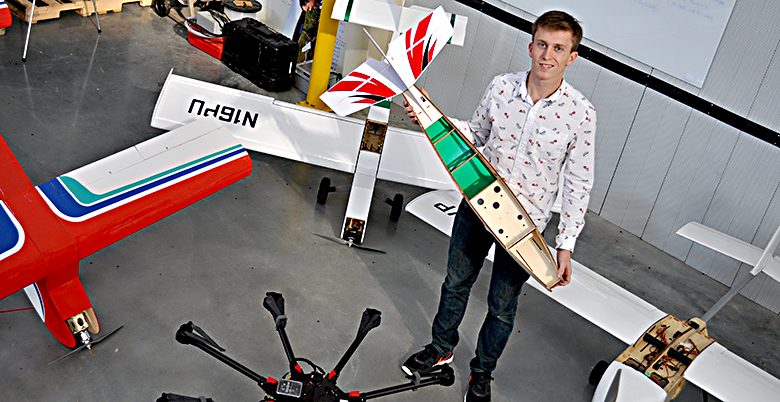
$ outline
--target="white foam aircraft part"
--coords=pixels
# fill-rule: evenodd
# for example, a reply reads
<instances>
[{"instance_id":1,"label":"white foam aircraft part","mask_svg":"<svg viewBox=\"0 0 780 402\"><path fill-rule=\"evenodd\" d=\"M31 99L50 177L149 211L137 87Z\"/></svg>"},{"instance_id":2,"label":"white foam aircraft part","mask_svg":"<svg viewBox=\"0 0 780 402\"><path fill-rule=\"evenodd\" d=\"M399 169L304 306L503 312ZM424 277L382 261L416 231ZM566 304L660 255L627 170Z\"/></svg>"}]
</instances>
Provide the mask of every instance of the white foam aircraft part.
<instances>
[{"instance_id":1,"label":"white foam aircraft part","mask_svg":"<svg viewBox=\"0 0 780 402\"><path fill-rule=\"evenodd\" d=\"M634 344L649 328L668 315L576 261L572 260L573 273L571 284L549 292L535 281L527 282L533 287L629 345ZM780 380L714 342L696 357L684 373L684 378L722 401L729 402L780 401ZM612 362L604 374L593 396L593 402L611 401L652 402L667 400L667 393L643 374L621 363ZM449 236L451 232L454 216L461 198L457 191L440 190L426 193L407 204L406 210Z\"/></svg>"},{"instance_id":2,"label":"white foam aircraft part","mask_svg":"<svg viewBox=\"0 0 780 402\"><path fill-rule=\"evenodd\" d=\"M409 7L398 5L392 0L335 0L331 18L394 32L403 32L414 26L422 19L434 10L414 5ZM449 23L453 28L453 33L450 42L457 46L462 46L465 40L467 17L448 13L445 15Z\"/></svg>"},{"instance_id":3,"label":"white foam aircraft part","mask_svg":"<svg viewBox=\"0 0 780 402\"><path fill-rule=\"evenodd\" d=\"M438 7L415 25L390 42L385 60L380 61L369 59L319 97L339 116L346 116L388 98L398 95L415 82L452 36L453 30L442 8ZM391 67L388 61L394 62L395 67Z\"/></svg>"}]
</instances>

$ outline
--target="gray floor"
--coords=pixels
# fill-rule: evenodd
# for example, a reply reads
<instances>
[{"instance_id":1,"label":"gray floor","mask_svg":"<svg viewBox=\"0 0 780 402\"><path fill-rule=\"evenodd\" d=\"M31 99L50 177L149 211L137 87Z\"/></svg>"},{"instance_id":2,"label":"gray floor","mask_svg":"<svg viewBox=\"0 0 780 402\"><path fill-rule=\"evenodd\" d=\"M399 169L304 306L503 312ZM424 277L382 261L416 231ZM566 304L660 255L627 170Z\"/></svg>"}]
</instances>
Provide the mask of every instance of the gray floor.
<instances>
[{"instance_id":1,"label":"gray floor","mask_svg":"<svg viewBox=\"0 0 780 402\"><path fill-rule=\"evenodd\" d=\"M406 212L397 224L388 221L389 208L381 201L399 191L409 200L426 190L379 181L365 243L388 251L384 256L346 248L315 237L312 233L338 235L347 199L346 194L332 194L324 207L314 203L319 178L329 175L335 184L349 184L350 175L252 152L254 171L248 178L112 246L81 260L81 276L104 331L125 325L113 338L98 346L96 355L85 352L51 366L47 364L69 351L54 340L32 310L0 313L0 386L4 400L153 401L163 392L209 396L218 401L257 401L263 396L254 383L193 347L175 343L174 334L178 326L192 319L228 350L227 354L263 375L278 378L286 373L285 356L271 319L260 303L267 290L285 294L289 336L296 355L308 358L329 371L353 339L362 311L368 306L382 311L382 325L370 333L344 370L339 382L343 389L367 391L404 382L398 367L405 357L429 341L429 330L443 276L448 239ZM264 92L186 42L179 26L132 3L119 13L101 16L102 34L97 34L93 20L72 13L34 25L27 63L20 62L26 25L17 21L0 40L0 131L35 185L161 133L148 125L162 83L172 67L178 74L255 92ZM592 364L601 359L612 360L626 345L528 287L521 299L516 327L493 381L493 401L589 401L594 390L586 381ZM728 289L595 215L591 216L573 257L665 311L682 318L700 315ZM709 323L711 337L775 376L780 376L780 318L740 296ZM475 286L455 356L456 383L450 387L432 387L383 399L401 401L460 401L467 385L468 365L485 307L487 274ZM21 292L0 301L0 312L30 306ZM677 400L701 401L701 392L691 384ZM302 100L302 93L291 91L277 95L287 100Z\"/></svg>"}]
</instances>

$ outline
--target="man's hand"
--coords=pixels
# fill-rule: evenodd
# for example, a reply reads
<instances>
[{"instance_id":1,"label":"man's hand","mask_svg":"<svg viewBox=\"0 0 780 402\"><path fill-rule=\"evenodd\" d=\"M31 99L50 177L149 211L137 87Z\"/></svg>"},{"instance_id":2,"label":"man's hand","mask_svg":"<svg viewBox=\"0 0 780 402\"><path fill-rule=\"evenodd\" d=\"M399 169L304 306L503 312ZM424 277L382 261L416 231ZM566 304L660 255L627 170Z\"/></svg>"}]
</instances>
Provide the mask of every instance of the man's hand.
<instances>
[{"instance_id":1,"label":"man's hand","mask_svg":"<svg viewBox=\"0 0 780 402\"><path fill-rule=\"evenodd\" d=\"M413 123L418 123L417 119L416 118L416 114L413 109L409 104L408 102L404 101L404 105L407 116L410 118ZM420 87L420 91L427 97L429 96L426 90Z\"/></svg>"},{"instance_id":2,"label":"man's hand","mask_svg":"<svg viewBox=\"0 0 780 402\"><path fill-rule=\"evenodd\" d=\"M316 0L309 0L304 4L302 6L302 10L307 12L315 8L315 4Z\"/></svg>"},{"instance_id":3,"label":"man's hand","mask_svg":"<svg viewBox=\"0 0 780 402\"><path fill-rule=\"evenodd\" d=\"M553 288L560 286L564 286L570 283L571 279L572 272L571 261L571 250L557 249L557 258L558 266L557 277L562 279Z\"/></svg>"}]
</instances>

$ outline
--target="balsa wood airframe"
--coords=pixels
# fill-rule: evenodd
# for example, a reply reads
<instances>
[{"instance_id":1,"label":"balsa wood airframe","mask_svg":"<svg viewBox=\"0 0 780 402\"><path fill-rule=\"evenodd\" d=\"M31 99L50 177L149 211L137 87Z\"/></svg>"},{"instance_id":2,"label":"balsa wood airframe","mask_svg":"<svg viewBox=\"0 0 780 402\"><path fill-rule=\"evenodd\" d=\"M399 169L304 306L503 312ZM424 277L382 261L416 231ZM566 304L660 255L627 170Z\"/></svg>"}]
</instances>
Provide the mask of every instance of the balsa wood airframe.
<instances>
[{"instance_id":1,"label":"balsa wood airframe","mask_svg":"<svg viewBox=\"0 0 780 402\"><path fill-rule=\"evenodd\" d=\"M413 108L420 124L445 167L469 204L497 240L517 262L550 291L562 279L557 276L557 264L541 234L525 210L504 181L474 146L426 96L414 84L403 93L404 98Z\"/></svg>"}]
</instances>

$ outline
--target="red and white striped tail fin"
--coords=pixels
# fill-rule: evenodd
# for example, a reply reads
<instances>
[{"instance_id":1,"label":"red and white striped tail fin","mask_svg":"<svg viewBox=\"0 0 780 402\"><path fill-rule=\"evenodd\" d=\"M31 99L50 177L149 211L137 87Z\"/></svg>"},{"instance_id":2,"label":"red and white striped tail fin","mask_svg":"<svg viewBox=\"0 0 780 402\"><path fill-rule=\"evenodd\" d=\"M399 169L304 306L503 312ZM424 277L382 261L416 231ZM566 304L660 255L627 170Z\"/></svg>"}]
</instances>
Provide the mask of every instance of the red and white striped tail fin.
<instances>
[{"instance_id":1,"label":"red and white striped tail fin","mask_svg":"<svg viewBox=\"0 0 780 402\"><path fill-rule=\"evenodd\" d=\"M452 36L454 31L450 20L447 16L442 7L438 7L430 14L418 22L416 26L409 29L390 43L388 47L387 60L393 67L407 88L413 85L420 76L448 42Z\"/></svg>"},{"instance_id":2,"label":"red and white striped tail fin","mask_svg":"<svg viewBox=\"0 0 780 402\"><path fill-rule=\"evenodd\" d=\"M452 36L453 30L450 20L440 6L390 43L385 61L369 59L322 95L320 99L336 113L343 116L353 113L404 91L415 82Z\"/></svg>"}]
</instances>

